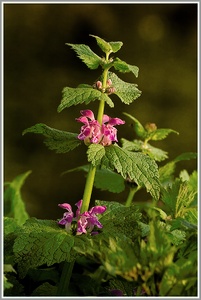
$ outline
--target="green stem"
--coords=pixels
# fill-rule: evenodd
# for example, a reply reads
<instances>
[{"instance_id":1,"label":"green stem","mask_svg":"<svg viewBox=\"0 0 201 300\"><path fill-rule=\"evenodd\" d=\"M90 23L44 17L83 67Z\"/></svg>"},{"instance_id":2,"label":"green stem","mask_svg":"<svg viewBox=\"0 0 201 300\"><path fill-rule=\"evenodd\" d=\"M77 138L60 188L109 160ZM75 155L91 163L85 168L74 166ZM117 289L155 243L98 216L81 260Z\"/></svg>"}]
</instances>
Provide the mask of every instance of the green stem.
<instances>
[{"instance_id":1,"label":"green stem","mask_svg":"<svg viewBox=\"0 0 201 300\"><path fill-rule=\"evenodd\" d=\"M130 207L131 206L135 193L141 188L138 186L135 188L130 188L130 191L127 198L125 205L126 207Z\"/></svg>"},{"instance_id":2,"label":"green stem","mask_svg":"<svg viewBox=\"0 0 201 300\"><path fill-rule=\"evenodd\" d=\"M91 195L92 193L95 176L96 171L96 167L94 167L91 163L90 168L87 177L87 178L84 191L83 198L82 206L80 212L82 213L86 211L88 211L90 203ZM100 100L98 112L97 119L100 124L102 124L102 120L104 112L105 101L104 100ZM107 83L108 71L110 69L106 68L103 72L103 88L106 88Z\"/></svg>"},{"instance_id":3,"label":"green stem","mask_svg":"<svg viewBox=\"0 0 201 300\"><path fill-rule=\"evenodd\" d=\"M68 289L72 273L75 261L69 262L65 261L63 267L61 276L59 284L57 291L57 296L65 296L69 295Z\"/></svg>"},{"instance_id":4,"label":"green stem","mask_svg":"<svg viewBox=\"0 0 201 300\"><path fill-rule=\"evenodd\" d=\"M82 205L81 210L80 212L82 213L86 211L88 211L91 197L94 181L95 177L96 167L92 166L92 164L91 163L90 168L87 177L83 198L83 202Z\"/></svg>"}]
</instances>

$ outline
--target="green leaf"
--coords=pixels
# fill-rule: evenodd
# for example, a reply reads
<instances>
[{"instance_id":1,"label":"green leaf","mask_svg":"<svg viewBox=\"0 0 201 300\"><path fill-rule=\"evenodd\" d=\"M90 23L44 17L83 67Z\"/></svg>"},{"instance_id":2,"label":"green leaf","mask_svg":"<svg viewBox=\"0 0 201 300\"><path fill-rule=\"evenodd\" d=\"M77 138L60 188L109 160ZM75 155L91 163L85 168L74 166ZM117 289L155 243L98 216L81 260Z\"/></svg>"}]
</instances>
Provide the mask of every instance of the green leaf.
<instances>
[{"instance_id":1,"label":"green leaf","mask_svg":"<svg viewBox=\"0 0 201 300\"><path fill-rule=\"evenodd\" d=\"M84 255L88 258L97 263L102 265L106 272L113 276L117 275L121 275L125 272L129 270L134 263L137 263L137 259L133 248L134 245L130 237L137 238L138 234L138 222L141 217L141 215L136 207L126 207L123 205L116 202L96 201L95 204L98 205L106 205L107 209L101 218L101 223L103 224L103 228L102 232L95 236L91 237L84 235L80 236L79 239L76 236L74 249L79 253Z\"/></svg>"},{"instance_id":2,"label":"green leaf","mask_svg":"<svg viewBox=\"0 0 201 300\"><path fill-rule=\"evenodd\" d=\"M183 153L175 158L173 161L176 163L177 162L186 160L195 159L197 158L197 153L191 152L185 152L187 153Z\"/></svg>"},{"instance_id":3,"label":"green leaf","mask_svg":"<svg viewBox=\"0 0 201 300\"><path fill-rule=\"evenodd\" d=\"M101 169L97 168L96 171L94 185L97 188L103 190L108 190L109 192L118 193L122 192L125 188L124 180L121 175L120 175L116 173L111 170L107 169ZM89 165L85 165L63 172L62 175L63 175L70 172L77 171L83 171L87 173L88 173L89 169Z\"/></svg>"},{"instance_id":4,"label":"green leaf","mask_svg":"<svg viewBox=\"0 0 201 300\"><path fill-rule=\"evenodd\" d=\"M100 64L101 64L102 60L102 59L91 50L90 47L84 44L74 44L66 43L66 45L70 46L77 54L80 59L86 64L88 68L93 69L97 69Z\"/></svg>"},{"instance_id":5,"label":"green leaf","mask_svg":"<svg viewBox=\"0 0 201 300\"><path fill-rule=\"evenodd\" d=\"M196 155L198 154L190 152L188 153L184 153L178 156L172 161L159 168L160 180L163 183L170 181L171 181L176 167L176 163L185 160L194 159L198 156ZM197 186L196 187L197 189Z\"/></svg>"},{"instance_id":6,"label":"green leaf","mask_svg":"<svg viewBox=\"0 0 201 300\"><path fill-rule=\"evenodd\" d=\"M162 140L166 138L170 133L173 133L180 134L176 131L171 129L159 128L161 129L157 129L152 132L150 132L148 136L149 140L153 140L157 141L158 140Z\"/></svg>"},{"instance_id":7,"label":"green leaf","mask_svg":"<svg viewBox=\"0 0 201 300\"><path fill-rule=\"evenodd\" d=\"M162 195L162 200L165 204L167 209L168 209L172 216L176 218L181 217L185 219L185 216L189 215L189 211L195 210L193 206L194 202L195 192L190 190L189 191L188 182L181 182L180 180L176 180L172 186L171 187L167 187L167 189L164 189Z\"/></svg>"},{"instance_id":8,"label":"green leaf","mask_svg":"<svg viewBox=\"0 0 201 300\"><path fill-rule=\"evenodd\" d=\"M189 255L188 259L182 258L178 259L176 262L171 264L167 269L164 274L161 282L160 287L159 295L162 296L187 296L197 296L196 289L197 291L197 255L195 251ZM194 291L193 295L191 290L189 295L188 290L194 286L195 293Z\"/></svg>"},{"instance_id":9,"label":"green leaf","mask_svg":"<svg viewBox=\"0 0 201 300\"><path fill-rule=\"evenodd\" d=\"M80 87L75 88L67 87L65 87L62 92L62 99L60 104L58 107L57 111L60 112L64 109L69 107L73 105L81 104L83 103L88 104L92 101L95 101L96 99L100 100L102 96L102 92L91 87L90 88L84 87L78 88Z\"/></svg>"},{"instance_id":10,"label":"green leaf","mask_svg":"<svg viewBox=\"0 0 201 300\"><path fill-rule=\"evenodd\" d=\"M127 62L120 60L122 59L116 58L115 59L113 65L115 69L119 71L124 73L128 72L132 72L137 78L138 76L139 68L136 66L131 65L126 63Z\"/></svg>"},{"instance_id":11,"label":"green leaf","mask_svg":"<svg viewBox=\"0 0 201 300\"><path fill-rule=\"evenodd\" d=\"M18 225L18 221L15 219L11 217L4 217L4 237L5 237L11 233L15 232L15 231L21 227Z\"/></svg>"},{"instance_id":12,"label":"green leaf","mask_svg":"<svg viewBox=\"0 0 201 300\"><path fill-rule=\"evenodd\" d=\"M94 184L96 188L98 188L102 190L108 190L109 192L118 193L122 192L125 188L124 179L118 174L108 169L97 169L96 171L95 180Z\"/></svg>"},{"instance_id":13,"label":"green leaf","mask_svg":"<svg viewBox=\"0 0 201 300\"><path fill-rule=\"evenodd\" d=\"M125 139L122 139L122 143L123 147L122 148L127 150L130 151L140 151L145 154L149 155L150 157L151 158L157 161L162 161L168 158L167 154L168 153L158 148L152 146L148 143L145 144L145 143L140 140L129 141Z\"/></svg>"},{"instance_id":14,"label":"green leaf","mask_svg":"<svg viewBox=\"0 0 201 300\"><path fill-rule=\"evenodd\" d=\"M87 154L89 163L90 162L91 162L93 166L97 166L100 165L102 159L105 154L105 150L104 146L103 146L99 144L92 144L88 147Z\"/></svg>"},{"instance_id":15,"label":"green leaf","mask_svg":"<svg viewBox=\"0 0 201 300\"><path fill-rule=\"evenodd\" d=\"M51 284L47 282L44 282L44 283L37 287L33 292L31 296L34 297L39 297L37 298L45 297L49 297L47 296L52 297L50 296L56 297L57 295L57 286Z\"/></svg>"},{"instance_id":16,"label":"green leaf","mask_svg":"<svg viewBox=\"0 0 201 300\"><path fill-rule=\"evenodd\" d=\"M141 95L141 91L137 88L137 84L133 84L122 81L117 75L111 72L108 72L108 77L110 80L111 78L112 84L116 90L114 93L115 94L119 97L122 102L129 105Z\"/></svg>"},{"instance_id":17,"label":"green leaf","mask_svg":"<svg viewBox=\"0 0 201 300\"><path fill-rule=\"evenodd\" d=\"M59 263L66 260L70 262L74 259L74 255L72 250L74 243L74 237L67 233L64 228L60 228L56 222L51 220L39 220L32 218L27 220L23 227L19 231L13 248L15 256L15 259L18 264L18 269L22 278L25 276L30 268L34 268L45 264L49 267L55 263Z\"/></svg>"},{"instance_id":18,"label":"green leaf","mask_svg":"<svg viewBox=\"0 0 201 300\"><path fill-rule=\"evenodd\" d=\"M136 123L135 124L134 129L137 135L141 138L145 139L147 135L147 132L143 126L136 118L129 114L124 112L123 114L127 116L132 120Z\"/></svg>"},{"instance_id":19,"label":"green leaf","mask_svg":"<svg viewBox=\"0 0 201 300\"><path fill-rule=\"evenodd\" d=\"M77 138L78 134L59 130L50 127L42 123L39 123L23 131L23 135L26 133L30 133L43 134L45 137L44 144L51 150L55 150L57 154L58 153L65 153L77 147L81 144L81 141Z\"/></svg>"},{"instance_id":20,"label":"green leaf","mask_svg":"<svg viewBox=\"0 0 201 300\"><path fill-rule=\"evenodd\" d=\"M26 179L29 175L32 172L30 171L27 172L17 176L7 187L4 194L4 212L5 216L10 217L15 219L17 223L17 225L22 225L29 217L29 216L26 210L25 205L22 199L21 194L21 189Z\"/></svg>"},{"instance_id":21,"label":"green leaf","mask_svg":"<svg viewBox=\"0 0 201 300\"><path fill-rule=\"evenodd\" d=\"M109 42L110 45L113 53L115 53L119 51L123 45L124 44L120 41L116 41L118 42Z\"/></svg>"},{"instance_id":22,"label":"green leaf","mask_svg":"<svg viewBox=\"0 0 201 300\"><path fill-rule=\"evenodd\" d=\"M106 168L118 170L116 171L121 174L124 179L127 179L128 177L135 182L140 186L145 186L148 192L150 192L153 197L157 199L159 197L160 187L158 176L159 176L158 172L158 168L154 160L145 155L141 153L133 153L123 149L118 146L119 145L114 144L107 147L105 147L105 154L102 158L101 162ZM89 161L93 161L93 157L88 157Z\"/></svg>"},{"instance_id":23,"label":"green leaf","mask_svg":"<svg viewBox=\"0 0 201 300\"><path fill-rule=\"evenodd\" d=\"M101 93L100 99L98 100L102 100L105 101L112 109L114 106L114 104L110 97L105 93Z\"/></svg>"},{"instance_id":24,"label":"green leaf","mask_svg":"<svg viewBox=\"0 0 201 300\"><path fill-rule=\"evenodd\" d=\"M93 35L89 35L95 38L97 42L98 45L104 53L112 53L112 52L114 53L118 51L119 51L123 44L122 42L107 42L101 38L97 36Z\"/></svg>"}]
</instances>

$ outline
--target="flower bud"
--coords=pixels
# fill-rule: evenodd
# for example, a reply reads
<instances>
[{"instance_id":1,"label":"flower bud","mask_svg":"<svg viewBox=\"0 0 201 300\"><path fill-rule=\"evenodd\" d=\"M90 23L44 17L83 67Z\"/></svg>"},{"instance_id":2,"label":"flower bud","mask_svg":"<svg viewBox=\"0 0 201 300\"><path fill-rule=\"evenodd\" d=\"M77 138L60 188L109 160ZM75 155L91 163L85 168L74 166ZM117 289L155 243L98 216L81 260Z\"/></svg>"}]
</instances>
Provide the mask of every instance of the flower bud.
<instances>
[{"instance_id":1,"label":"flower bud","mask_svg":"<svg viewBox=\"0 0 201 300\"><path fill-rule=\"evenodd\" d=\"M107 94L109 95L116 92L116 91L115 87L111 87L107 89Z\"/></svg>"},{"instance_id":2,"label":"flower bud","mask_svg":"<svg viewBox=\"0 0 201 300\"><path fill-rule=\"evenodd\" d=\"M145 126L145 128L148 132L152 132L156 130L157 128L156 124L154 123L147 123Z\"/></svg>"},{"instance_id":3,"label":"flower bud","mask_svg":"<svg viewBox=\"0 0 201 300\"><path fill-rule=\"evenodd\" d=\"M96 84L96 88L99 90L103 89L102 88L102 82L101 81L97 81Z\"/></svg>"},{"instance_id":4,"label":"flower bud","mask_svg":"<svg viewBox=\"0 0 201 300\"><path fill-rule=\"evenodd\" d=\"M112 84L112 81L113 80L109 79L107 81L107 85L109 88Z\"/></svg>"}]
</instances>

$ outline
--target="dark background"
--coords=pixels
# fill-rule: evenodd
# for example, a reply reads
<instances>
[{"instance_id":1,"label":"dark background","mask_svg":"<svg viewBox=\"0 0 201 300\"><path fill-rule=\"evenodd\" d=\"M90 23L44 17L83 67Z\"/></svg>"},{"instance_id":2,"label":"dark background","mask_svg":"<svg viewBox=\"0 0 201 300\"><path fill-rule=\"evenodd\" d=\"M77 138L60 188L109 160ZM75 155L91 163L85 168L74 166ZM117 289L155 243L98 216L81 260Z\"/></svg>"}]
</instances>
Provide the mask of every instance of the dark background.
<instances>
[{"instance_id":1,"label":"dark background","mask_svg":"<svg viewBox=\"0 0 201 300\"><path fill-rule=\"evenodd\" d=\"M73 204L82 198L85 182L85 174L78 172L60 176L63 171L82 165L86 163L86 147L82 146L73 151L66 154L56 154L45 147L42 135L28 134L22 137L22 131L28 127L41 122L55 128L72 132L79 132L81 124L75 122L75 118L80 117L80 110L89 108L97 112L97 103L74 106L57 114L57 108L60 103L62 90L64 86L75 87L81 83L92 84L101 73L101 69L91 71L78 59L73 51L64 43L81 43L89 45L92 50L102 56L94 38L88 34L98 35L107 41L123 41L123 46L117 56L128 63L140 67L139 75L137 79L131 74L118 74L123 80L137 84L143 95L129 106L122 104L118 98L114 95L115 108L106 107L105 112L113 117L117 117L127 120L126 125L118 127L118 138L124 137L131 140L135 137L129 121L121 113L125 111L133 115L143 124L147 122L155 122L159 128L170 128L178 131L180 135L171 134L164 141L152 143L153 146L159 147L168 152L170 161L183 152L197 152L197 8L197 4L115 4L4 4L4 148L4 181L11 181L19 174L32 170L31 174L27 179L22 191L28 212L32 216L40 218L60 218L63 212L57 207L58 203L68 202ZM98 199L124 201L129 189L120 194L112 194L94 189L92 199ZM191 173L196 167L196 161L179 162L177 172L185 168ZM136 196L136 201L143 201L148 199L149 195L139 192Z\"/></svg>"}]
</instances>

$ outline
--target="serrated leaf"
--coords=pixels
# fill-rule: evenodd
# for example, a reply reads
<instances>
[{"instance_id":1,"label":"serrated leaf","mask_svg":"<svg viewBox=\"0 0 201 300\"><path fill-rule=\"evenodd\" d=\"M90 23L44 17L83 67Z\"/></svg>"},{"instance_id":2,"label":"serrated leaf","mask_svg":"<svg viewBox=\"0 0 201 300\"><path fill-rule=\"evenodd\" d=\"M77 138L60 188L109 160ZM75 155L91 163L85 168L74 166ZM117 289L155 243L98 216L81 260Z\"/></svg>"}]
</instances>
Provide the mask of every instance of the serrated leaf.
<instances>
[{"instance_id":1,"label":"serrated leaf","mask_svg":"<svg viewBox=\"0 0 201 300\"><path fill-rule=\"evenodd\" d=\"M158 178L158 168L154 160L151 159L147 156L141 153L133 153L123 149L118 146L119 145L114 144L107 147L105 147L105 154L102 158L102 164L107 168L118 170L116 171L121 174L124 179L127 179L128 177L135 182L140 186L145 186L148 192L150 192L153 197L157 199L159 196L160 186ZM89 161L93 160L89 158Z\"/></svg>"},{"instance_id":2,"label":"serrated leaf","mask_svg":"<svg viewBox=\"0 0 201 300\"><path fill-rule=\"evenodd\" d=\"M100 163L102 159L105 154L105 150L104 146L103 146L99 144L92 144L88 147L87 154L89 163L90 161L94 167L100 165Z\"/></svg>"},{"instance_id":3,"label":"serrated leaf","mask_svg":"<svg viewBox=\"0 0 201 300\"><path fill-rule=\"evenodd\" d=\"M174 133L179 134L177 131L170 129L161 128L157 129L152 132L150 132L148 136L149 140L153 140L156 141L165 139L170 133Z\"/></svg>"},{"instance_id":4,"label":"serrated leaf","mask_svg":"<svg viewBox=\"0 0 201 300\"><path fill-rule=\"evenodd\" d=\"M135 124L134 129L137 135L141 138L145 139L147 135L147 132L144 127L136 118L129 114L124 112L123 114L127 116L132 120L136 123Z\"/></svg>"},{"instance_id":5,"label":"serrated leaf","mask_svg":"<svg viewBox=\"0 0 201 300\"><path fill-rule=\"evenodd\" d=\"M138 222L141 216L135 207L125 207L124 205L117 203L112 203L104 201L96 201L96 205L107 205L107 210L101 218L101 223L103 224L103 228L101 233L90 238L89 236L83 235L75 239L75 244L74 248L78 253L83 254L87 257L98 263L102 265L105 270L110 274L114 276L116 275L120 275L130 269L132 264L137 263L137 259L133 248L134 245L130 237L131 236L136 238L138 234L137 232L138 228Z\"/></svg>"},{"instance_id":6,"label":"serrated leaf","mask_svg":"<svg viewBox=\"0 0 201 300\"><path fill-rule=\"evenodd\" d=\"M99 101L102 96L102 92L91 87L90 88L84 87L70 88L72 87L65 87L62 91L62 99L60 104L58 107L57 111L60 112L64 109L69 107L73 105L81 104L83 103L88 104L92 101L95 101L97 98Z\"/></svg>"},{"instance_id":7,"label":"serrated leaf","mask_svg":"<svg viewBox=\"0 0 201 300\"><path fill-rule=\"evenodd\" d=\"M117 75L111 72L108 72L108 78L111 79L112 83L112 84L116 90L114 93L115 94L119 97L122 102L126 104L130 104L135 100L141 95L141 91L137 88L137 84L133 84L122 81Z\"/></svg>"},{"instance_id":8,"label":"serrated leaf","mask_svg":"<svg viewBox=\"0 0 201 300\"><path fill-rule=\"evenodd\" d=\"M97 42L98 45L104 53L112 53L112 52L114 53L118 51L122 47L123 43L118 41L119 42L107 42L103 39L99 37L94 35L89 35L95 38Z\"/></svg>"},{"instance_id":9,"label":"serrated leaf","mask_svg":"<svg viewBox=\"0 0 201 300\"><path fill-rule=\"evenodd\" d=\"M30 268L34 268L45 264L49 267L55 263L59 263L65 260L71 262L74 258L72 248L74 244L74 237L69 234L68 235L64 228L60 228L56 222L51 220L37 220L36 218L32 218L27 220L23 227L18 231L18 236L15 241L13 249L15 256L16 263L18 264L18 269L22 278L24 277Z\"/></svg>"},{"instance_id":10,"label":"serrated leaf","mask_svg":"<svg viewBox=\"0 0 201 300\"><path fill-rule=\"evenodd\" d=\"M27 133L32 133L41 134L45 136L44 144L51 150L55 150L57 154L58 153L65 153L77 147L81 144L81 141L77 138L78 134L74 133L67 132L52 128L42 123L39 123L23 131L23 135Z\"/></svg>"},{"instance_id":11,"label":"serrated leaf","mask_svg":"<svg viewBox=\"0 0 201 300\"><path fill-rule=\"evenodd\" d=\"M167 189L164 189L162 195L162 200L165 204L167 209L168 209L172 216L176 218L181 217L185 218L186 214L187 214L193 209L194 209L192 205L194 202L195 192L188 189L188 182L181 182L180 180L176 180L172 185L171 187L167 187Z\"/></svg>"},{"instance_id":12,"label":"serrated leaf","mask_svg":"<svg viewBox=\"0 0 201 300\"><path fill-rule=\"evenodd\" d=\"M114 68L119 71L124 73L128 72L132 72L137 78L138 76L139 68L136 66L128 64L124 61L120 60L122 59L116 58L115 59L113 63Z\"/></svg>"},{"instance_id":13,"label":"serrated leaf","mask_svg":"<svg viewBox=\"0 0 201 300\"><path fill-rule=\"evenodd\" d=\"M93 69L97 69L100 64L101 64L102 60L102 59L91 50L90 47L84 44L74 44L66 43L66 45L70 46L77 54L80 59L86 64L88 68Z\"/></svg>"},{"instance_id":14,"label":"serrated leaf","mask_svg":"<svg viewBox=\"0 0 201 300\"><path fill-rule=\"evenodd\" d=\"M142 145L137 141L138 142L132 141L130 141L126 139L122 138L121 140L122 144L122 148L125 150L130 151L141 151L142 147Z\"/></svg>"},{"instance_id":15,"label":"serrated leaf","mask_svg":"<svg viewBox=\"0 0 201 300\"><path fill-rule=\"evenodd\" d=\"M4 194L4 212L5 216L14 218L16 221L18 225L22 225L29 217L25 207L25 204L22 199L21 193L21 189L26 179L32 171L28 171L28 172L18 175L7 187Z\"/></svg>"}]
</instances>

